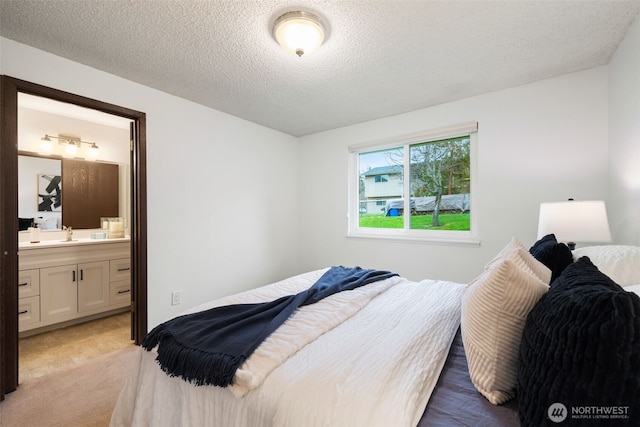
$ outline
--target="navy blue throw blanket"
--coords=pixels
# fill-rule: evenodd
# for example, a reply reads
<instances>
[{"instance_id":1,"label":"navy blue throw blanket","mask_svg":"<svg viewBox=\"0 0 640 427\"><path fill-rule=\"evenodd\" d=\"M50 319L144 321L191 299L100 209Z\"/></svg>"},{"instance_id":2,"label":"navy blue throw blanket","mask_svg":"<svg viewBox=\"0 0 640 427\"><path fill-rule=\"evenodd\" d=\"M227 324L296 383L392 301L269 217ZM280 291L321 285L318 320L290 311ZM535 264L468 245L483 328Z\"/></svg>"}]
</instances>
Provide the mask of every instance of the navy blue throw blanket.
<instances>
[{"instance_id":1,"label":"navy blue throw blanket","mask_svg":"<svg viewBox=\"0 0 640 427\"><path fill-rule=\"evenodd\" d=\"M212 385L224 387L232 384L235 372L242 364L267 337L289 318L298 307L311 304L340 291L349 290L397 275L388 271L367 270L357 267L349 268L340 266L329 268L312 287L295 295L285 296L270 302L222 306L196 313L180 316L157 326L143 340L142 346L148 351L158 345L158 353L157 360L164 371L171 376L178 376L196 385Z\"/></svg>"}]
</instances>

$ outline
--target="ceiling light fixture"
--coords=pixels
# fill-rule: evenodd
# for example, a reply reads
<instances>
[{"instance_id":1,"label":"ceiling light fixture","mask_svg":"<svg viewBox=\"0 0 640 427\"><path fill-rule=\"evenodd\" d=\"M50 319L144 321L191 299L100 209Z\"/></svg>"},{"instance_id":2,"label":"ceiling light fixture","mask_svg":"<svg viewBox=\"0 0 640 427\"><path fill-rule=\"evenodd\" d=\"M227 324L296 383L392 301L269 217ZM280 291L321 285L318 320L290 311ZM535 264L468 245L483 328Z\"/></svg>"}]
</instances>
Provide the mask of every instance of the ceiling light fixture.
<instances>
[{"instance_id":1,"label":"ceiling light fixture","mask_svg":"<svg viewBox=\"0 0 640 427\"><path fill-rule=\"evenodd\" d=\"M274 37L283 48L287 51L301 57L314 51L322 44L325 38L325 28L320 18L312 13L297 11L285 13L275 20L273 28L273 33Z\"/></svg>"}]
</instances>

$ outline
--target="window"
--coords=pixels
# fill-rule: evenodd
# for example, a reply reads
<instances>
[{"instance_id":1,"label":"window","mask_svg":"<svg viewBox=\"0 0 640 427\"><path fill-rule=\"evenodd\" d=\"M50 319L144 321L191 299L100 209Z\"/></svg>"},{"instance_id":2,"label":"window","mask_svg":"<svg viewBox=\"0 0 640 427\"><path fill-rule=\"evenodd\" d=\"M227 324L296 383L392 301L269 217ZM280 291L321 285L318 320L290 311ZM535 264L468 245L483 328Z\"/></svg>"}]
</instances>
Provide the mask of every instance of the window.
<instances>
[{"instance_id":1,"label":"window","mask_svg":"<svg viewBox=\"0 0 640 427\"><path fill-rule=\"evenodd\" d=\"M430 240L478 243L475 239L476 234L475 217L472 207L473 194L472 190L477 129L477 123L473 122L457 126L400 138L394 140L350 147L350 173L349 236L415 240Z\"/></svg>"}]
</instances>

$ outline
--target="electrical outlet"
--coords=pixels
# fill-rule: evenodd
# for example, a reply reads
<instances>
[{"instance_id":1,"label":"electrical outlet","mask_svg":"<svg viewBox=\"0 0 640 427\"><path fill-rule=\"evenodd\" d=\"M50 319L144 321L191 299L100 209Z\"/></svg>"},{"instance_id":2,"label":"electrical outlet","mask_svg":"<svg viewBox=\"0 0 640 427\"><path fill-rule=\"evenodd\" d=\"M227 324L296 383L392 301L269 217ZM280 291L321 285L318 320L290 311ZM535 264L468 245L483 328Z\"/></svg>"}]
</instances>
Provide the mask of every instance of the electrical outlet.
<instances>
[{"instance_id":1,"label":"electrical outlet","mask_svg":"<svg viewBox=\"0 0 640 427\"><path fill-rule=\"evenodd\" d=\"M172 305L177 305L181 303L181 292L177 291L173 291L171 295L172 295Z\"/></svg>"}]
</instances>

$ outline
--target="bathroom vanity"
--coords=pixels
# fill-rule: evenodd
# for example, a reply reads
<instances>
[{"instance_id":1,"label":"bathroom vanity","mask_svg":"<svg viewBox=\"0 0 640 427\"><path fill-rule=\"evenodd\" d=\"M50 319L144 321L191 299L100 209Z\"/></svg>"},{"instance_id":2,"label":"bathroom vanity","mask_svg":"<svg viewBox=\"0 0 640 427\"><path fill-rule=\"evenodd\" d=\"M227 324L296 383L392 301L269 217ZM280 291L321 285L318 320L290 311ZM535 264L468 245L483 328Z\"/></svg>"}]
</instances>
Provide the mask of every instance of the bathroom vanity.
<instances>
[{"instance_id":1,"label":"bathroom vanity","mask_svg":"<svg viewBox=\"0 0 640 427\"><path fill-rule=\"evenodd\" d=\"M62 240L45 240L37 243L23 242L19 243L19 278L18 282L19 304L19 331L23 337L37 332L126 311L131 303L131 243L129 237L110 239L98 239L82 238L70 241Z\"/></svg>"}]
</instances>

